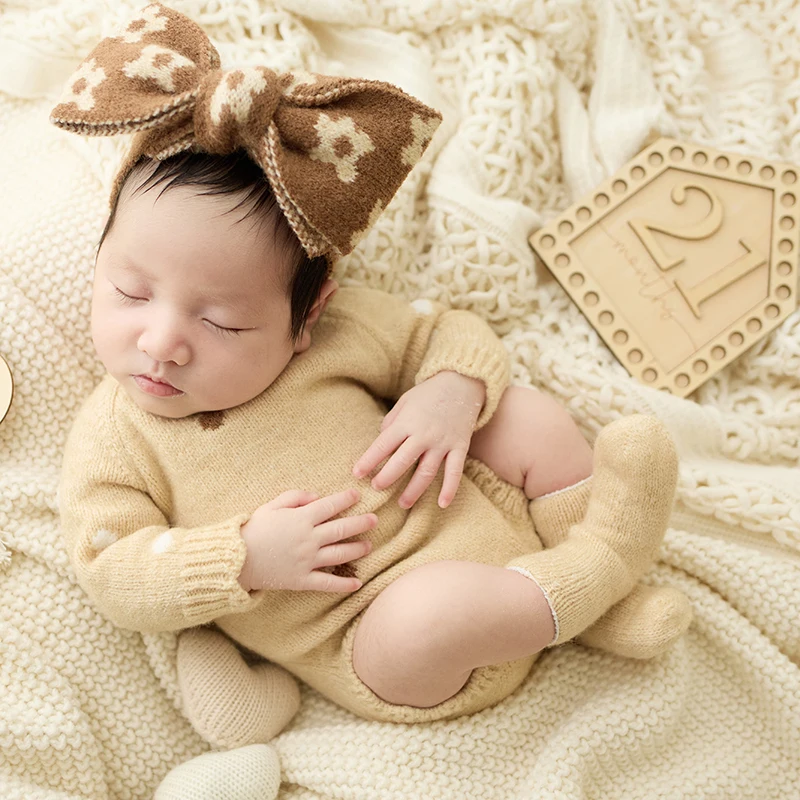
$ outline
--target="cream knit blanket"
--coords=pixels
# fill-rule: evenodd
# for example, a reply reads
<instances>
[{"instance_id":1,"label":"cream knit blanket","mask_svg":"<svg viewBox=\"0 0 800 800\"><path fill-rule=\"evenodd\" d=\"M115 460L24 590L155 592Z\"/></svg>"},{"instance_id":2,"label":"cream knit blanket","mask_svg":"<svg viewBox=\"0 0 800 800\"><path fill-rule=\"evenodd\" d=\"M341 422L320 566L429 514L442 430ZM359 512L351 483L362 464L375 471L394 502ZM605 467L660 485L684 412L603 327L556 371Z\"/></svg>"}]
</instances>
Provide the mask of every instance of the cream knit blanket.
<instances>
[{"instance_id":1,"label":"cream knit blanket","mask_svg":"<svg viewBox=\"0 0 800 800\"><path fill-rule=\"evenodd\" d=\"M662 133L742 153L800 163L800 11L793 0L335 0L171 0L207 30L227 65L253 63L391 80L445 113L445 120L428 153L372 232L338 270L343 283L370 284L408 297L432 297L485 316L508 345L516 383L539 385L565 403L589 438L621 414L654 413L668 425L683 457L677 506L661 555L647 582L680 587L694 604L695 621L684 639L663 659L641 664L570 644L545 654L520 689L500 705L468 718L415 727L361 721L306 688L300 714L276 741L284 770L280 798L785 798L800 793L800 324L798 313L686 401L656 392L632 381L551 277L537 265L525 240L529 234ZM104 374L88 334L92 265L122 140L84 140L51 127L46 118L64 81L89 49L145 3L128 0L10 0L0 5L0 346L16 380L14 404L0 431L0 598L0 798L12 799L148 798L169 768L208 749L181 714L176 682L174 635L140 635L114 628L88 605L74 578L59 536L56 492L63 442L79 404Z\"/></svg>"}]
</instances>

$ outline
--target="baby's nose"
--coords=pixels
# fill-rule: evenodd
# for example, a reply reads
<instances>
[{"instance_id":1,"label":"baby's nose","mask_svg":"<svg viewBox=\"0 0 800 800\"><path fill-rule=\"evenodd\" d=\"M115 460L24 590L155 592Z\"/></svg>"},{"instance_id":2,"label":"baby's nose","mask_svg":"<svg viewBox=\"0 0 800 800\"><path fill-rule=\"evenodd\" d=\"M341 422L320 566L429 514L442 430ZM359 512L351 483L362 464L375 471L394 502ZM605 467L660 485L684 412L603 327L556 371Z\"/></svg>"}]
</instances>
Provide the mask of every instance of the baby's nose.
<instances>
[{"instance_id":1,"label":"baby's nose","mask_svg":"<svg viewBox=\"0 0 800 800\"><path fill-rule=\"evenodd\" d=\"M184 365L189 359L189 346L182 332L179 321L174 317L162 314L159 318L150 321L140 335L138 343L138 348L156 362L173 362L179 365Z\"/></svg>"}]
</instances>

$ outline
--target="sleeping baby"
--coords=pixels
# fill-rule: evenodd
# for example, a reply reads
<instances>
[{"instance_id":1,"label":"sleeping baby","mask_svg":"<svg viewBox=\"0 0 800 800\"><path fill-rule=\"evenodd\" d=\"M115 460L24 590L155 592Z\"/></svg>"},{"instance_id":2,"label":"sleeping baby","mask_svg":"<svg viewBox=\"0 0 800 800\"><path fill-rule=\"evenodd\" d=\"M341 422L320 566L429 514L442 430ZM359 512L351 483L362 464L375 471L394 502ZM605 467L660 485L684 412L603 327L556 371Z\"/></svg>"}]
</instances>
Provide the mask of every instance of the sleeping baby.
<instances>
[{"instance_id":1,"label":"sleeping baby","mask_svg":"<svg viewBox=\"0 0 800 800\"><path fill-rule=\"evenodd\" d=\"M623 418L603 429L591 450L566 411L541 391L509 385L509 357L501 341L478 315L425 299L409 302L376 289L338 285L331 268L369 230L426 148L440 120L438 113L388 83L245 67L225 72L203 31L184 16L156 2L121 35L103 40L83 62L50 119L64 129L86 134L137 133L112 189L111 210L97 253L92 296L91 339L108 373L84 403L68 436L59 493L63 532L78 581L98 610L122 628L145 632L180 631L178 665L186 714L210 743L227 748L269 740L289 722L300 702L295 676L343 707L366 719L405 723L449 719L497 704L525 680L542 651L573 639L624 656L646 659L666 651L687 628L692 613L682 593L640 583L657 556L674 500L677 455L661 423L643 415Z\"/></svg>"}]
</instances>

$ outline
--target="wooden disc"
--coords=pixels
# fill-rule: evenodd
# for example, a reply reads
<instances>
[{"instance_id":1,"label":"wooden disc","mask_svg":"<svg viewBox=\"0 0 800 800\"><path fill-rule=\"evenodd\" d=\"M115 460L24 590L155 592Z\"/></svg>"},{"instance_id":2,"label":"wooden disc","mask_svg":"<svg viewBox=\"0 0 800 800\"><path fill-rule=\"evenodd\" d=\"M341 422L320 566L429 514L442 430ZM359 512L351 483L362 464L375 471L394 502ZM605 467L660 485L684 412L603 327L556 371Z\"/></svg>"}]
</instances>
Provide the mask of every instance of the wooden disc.
<instances>
[{"instance_id":1,"label":"wooden disc","mask_svg":"<svg viewBox=\"0 0 800 800\"><path fill-rule=\"evenodd\" d=\"M0 424L3 422L12 403L13 391L13 378L10 368L5 360L0 355Z\"/></svg>"}]
</instances>

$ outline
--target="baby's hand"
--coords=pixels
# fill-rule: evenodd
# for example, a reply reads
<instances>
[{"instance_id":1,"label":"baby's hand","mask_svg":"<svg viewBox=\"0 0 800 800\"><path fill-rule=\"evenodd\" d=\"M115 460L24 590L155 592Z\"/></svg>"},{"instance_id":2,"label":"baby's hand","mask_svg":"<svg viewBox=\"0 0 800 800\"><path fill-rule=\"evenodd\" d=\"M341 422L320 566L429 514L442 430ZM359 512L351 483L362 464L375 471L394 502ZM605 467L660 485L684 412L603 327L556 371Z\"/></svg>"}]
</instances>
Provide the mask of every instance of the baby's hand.
<instances>
[{"instance_id":1,"label":"baby's hand","mask_svg":"<svg viewBox=\"0 0 800 800\"><path fill-rule=\"evenodd\" d=\"M357 591L362 585L358 579L343 577L319 571L320 567L338 565L364 556L371 551L371 542L366 540L343 544L336 544L342 540L371 529L377 524L377 516L372 513L326 521L358 502L360 495L357 489L350 489L321 498L315 493L292 490L259 507L240 530L247 547L247 555L238 581L246 591L262 589L284 589L339 592Z\"/></svg>"},{"instance_id":2,"label":"baby's hand","mask_svg":"<svg viewBox=\"0 0 800 800\"><path fill-rule=\"evenodd\" d=\"M373 488L384 489L396 481L422 456L414 475L399 500L401 507L410 508L434 480L442 462L446 457L444 478L439 500L440 507L445 508L455 496L468 452L476 421L485 400L485 383L452 371L442 371L405 392L382 422L381 433L356 463L352 472L357 478L366 475L388 456L394 453L372 482Z\"/></svg>"}]
</instances>

